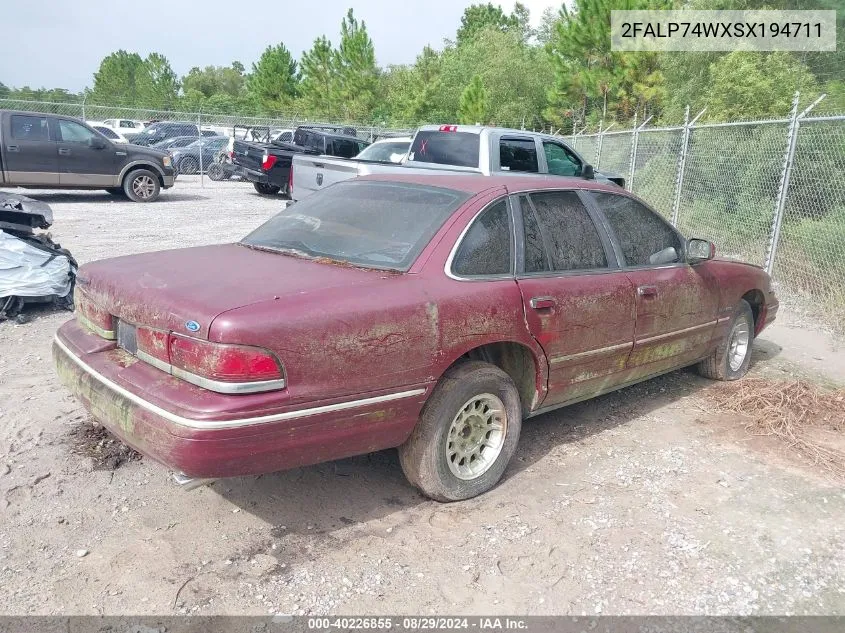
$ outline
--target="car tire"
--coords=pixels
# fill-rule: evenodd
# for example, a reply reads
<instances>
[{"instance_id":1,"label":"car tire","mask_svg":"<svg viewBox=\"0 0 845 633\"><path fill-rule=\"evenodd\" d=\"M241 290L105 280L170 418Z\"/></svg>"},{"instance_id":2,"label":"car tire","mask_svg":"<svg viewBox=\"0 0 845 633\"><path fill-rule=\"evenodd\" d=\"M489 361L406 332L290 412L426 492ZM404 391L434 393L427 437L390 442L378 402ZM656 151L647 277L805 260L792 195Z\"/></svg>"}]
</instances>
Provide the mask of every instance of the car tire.
<instances>
[{"instance_id":1,"label":"car tire","mask_svg":"<svg viewBox=\"0 0 845 633\"><path fill-rule=\"evenodd\" d=\"M519 394L511 378L498 367L481 361L467 361L449 369L434 388L410 437L398 449L402 469L409 481L425 495L438 501L447 502L468 499L488 491L499 481L516 449L521 429L522 415Z\"/></svg>"},{"instance_id":2,"label":"car tire","mask_svg":"<svg viewBox=\"0 0 845 633\"><path fill-rule=\"evenodd\" d=\"M159 180L158 175L147 169L139 169L131 172L125 177L123 189L126 195L132 200L136 202L151 202L155 200L159 197L161 186Z\"/></svg>"},{"instance_id":3,"label":"car tire","mask_svg":"<svg viewBox=\"0 0 845 633\"><path fill-rule=\"evenodd\" d=\"M282 190L279 186L263 183L255 182L253 184L256 192L262 195L276 195Z\"/></svg>"},{"instance_id":4,"label":"car tire","mask_svg":"<svg viewBox=\"0 0 845 633\"><path fill-rule=\"evenodd\" d=\"M105 191L114 196L121 197L125 197L126 193L123 188L109 188L105 189Z\"/></svg>"},{"instance_id":5,"label":"car tire","mask_svg":"<svg viewBox=\"0 0 845 633\"><path fill-rule=\"evenodd\" d=\"M736 308L725 338L708 358L701 361L697 366L697 371L703 376L714 380L727 381L740 379L746 374L749 368L751 359L751 350L755 328L753 312L747 301L741 299Z\"/></svg>"},{"instance_id":6,"label":"car tire","mask_svg":"<svg viewBox=\"0 0 845 633\"><path fill-rule=\"evenodd\" d=\"M193 175L199 173L199 163L197 159L189 156L180 160L176 167L179 174L186 175Z\"/></svg>"},{"instance_id":7,"label":"car tire","mask_svg":"<svg viewBox=\"0 0 845 633\"><path fill-rule=\"evenodd\" d=\"M213 181L222 181L224 178L224 173L222 168L219 163L215 162L210 165L207 170L207 176Z\"/></svg>"}]
</instances>

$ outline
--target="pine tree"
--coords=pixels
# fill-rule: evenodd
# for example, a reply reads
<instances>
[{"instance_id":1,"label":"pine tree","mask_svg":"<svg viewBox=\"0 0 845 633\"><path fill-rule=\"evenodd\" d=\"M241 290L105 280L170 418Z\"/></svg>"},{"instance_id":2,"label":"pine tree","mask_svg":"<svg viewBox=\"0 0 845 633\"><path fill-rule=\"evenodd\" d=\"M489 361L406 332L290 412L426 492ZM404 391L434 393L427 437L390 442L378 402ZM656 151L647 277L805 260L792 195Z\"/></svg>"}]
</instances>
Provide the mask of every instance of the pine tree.
<instances>
[{"instance_id":1,"label":"pine tree","mask_svg":"<svg viewBox=\"0 0 845 633\"><path fill-rule=\"evenodd\" d=\"M341 39L336 55L336 66L339 77L341 102L346 111L344 113L349 119L361 119L368 116L374 106L379 74L376 62L373 43L367 32L365 21L358 22L350 8L341 25Z\"/></svg>"},{"instance_id":2,"label":"pine tree","mask_svg":"<svg viewBox=\"0 0 845 633\"><path fill-rule=\"evenodd\" d=\"M262 54L258 62L252 65L252 72L247 81L247 87L250 94L263 107L269 110L278 109L297 93L297 63L283 43L273 46L268 46Z\"/></svg>"},{"instance_id":3,"label":"pine tree","mask_svg":"<svg viewBox=\"0 0 845 633\"><path fill-rule=\"evenodd\" d=\"M461 124L486 124L489 110L487 95L480 75L475 75L461 96L460 103L459 119Z\"/></svg>"},{"instance_id":4,"label":"pine tree","mask_svg":"<svg viewBox=\"0 0 845 633\"><path fill-rule=\"evenodd\" d=\"M311 49L303 55L300 62L301 76L300 93L307 108L318 115L330 115L334 113L338 100L338 94L339 90L335 55L330 41L326 37L322 36L315 40Z\"/></svg>"}]
</instances>

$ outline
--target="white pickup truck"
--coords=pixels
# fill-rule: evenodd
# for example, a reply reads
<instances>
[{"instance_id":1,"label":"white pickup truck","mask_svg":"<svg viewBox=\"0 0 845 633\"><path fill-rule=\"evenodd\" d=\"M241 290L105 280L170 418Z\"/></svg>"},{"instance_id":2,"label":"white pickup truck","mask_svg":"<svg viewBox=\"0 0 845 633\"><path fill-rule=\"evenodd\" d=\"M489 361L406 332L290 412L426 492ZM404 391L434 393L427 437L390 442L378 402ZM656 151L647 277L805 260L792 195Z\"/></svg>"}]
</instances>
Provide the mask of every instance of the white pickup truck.
<instances>
[{"instance_id":1,"label":"white pickup truck","mask_svg":"<svg viewBox=\"0 0 845 633\"><path fill-rule=\"evenodd\" d=\"M482 126L446 125L430 125L420 127L412 140L409 150L398 165L384 162L309 155L297 155L293 157L291 176L291 196L293 201L297 201L336 182L359 176L383 173L394 173L398 170L417 169L433 169L465 173L474 173L485 176L508 173L571 176L613 183L624 188L624 179L620 175L596 173L589 163L559 137L529 131Z\"/></svg>"}]
</instances>

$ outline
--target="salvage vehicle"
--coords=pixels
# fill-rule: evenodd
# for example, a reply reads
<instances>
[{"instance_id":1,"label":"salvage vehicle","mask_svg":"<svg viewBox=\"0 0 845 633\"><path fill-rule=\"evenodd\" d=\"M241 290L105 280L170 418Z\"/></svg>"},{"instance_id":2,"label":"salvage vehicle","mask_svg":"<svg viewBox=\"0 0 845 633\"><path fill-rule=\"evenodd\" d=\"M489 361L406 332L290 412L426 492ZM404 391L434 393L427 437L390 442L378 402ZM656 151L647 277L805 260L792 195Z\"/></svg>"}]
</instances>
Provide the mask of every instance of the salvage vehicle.
<instances>
[{"instance_id":1,"label":"salvage vehicle","mask_svg":"<svg viewBox=\"0 0 845 633\"><path fill-rule=\"evenodd\" d=\"M152 123L138 134L130 136L127 136L132 144L144 146L153 146L165 140L176 137L189 136L196 139L202 136L218 136L216 131L208 129L200 129L195 123L180 121L161 121Z\"/></svg>"},{"instance_id":2,"label":"salvage vehicle","mask_svg":"<svg viewBox=\"0 0 845 633\"><path fill-rule=\"evenodd\" d=\"M114 143L78 119L58 115L30 112L0 111L0 186L16 186L34 188L83 189L87 190L104 189L113 195L126 196L137 202L151 202L159 197L161 189L172 187L175 179L169 154L160 150L122 143Z\"/></svg>"},{"instance_id":3,"label":"salvage vehicle","mask_svg":"<svg viewBox=\"0 0 845 633\"><path fill-rule=\"evenodd\" d=\"M417 168L462 173L472 173L486 176L534 173L540 175L571 176L624 186L624 180L621 176L596 172L590 164L559 137L534 132L484 126L448 125L419 127L400 169ZM389 173L399 173L400 167L356 158L351 160L337 159L300 155L293 158L291 181L291 196L294 201L300 200L333 183L363 175Z\"/></svg>"},{"instance_id":4,"label":"salvage vehicle","mask_svg":"<svg viewBox=\"0 0 845 633\"><path fill-rule=\"evenodd\" d=\"M339 183L287 208L237 243L126 256L83 265L78 277L76 318L60 327L53 345L54 360L63 382L108 430L142 453L179 472L181 482L264 473L396 447L406 476L425 494L442 502L470 498L495 486L516 451L522 420L692 364L711 379L734 380L747 373L752 339L774 319L779 305L765 270L751 265L714 258L715 245L700 239L687 239L642 201L619 187L576 178L436 175L431 173L365 177Z\"/></svg>"},{"instance_id":5,"label":"salvage vehicle","mask_svg":"<svg viewBox=\"0 0 845 633\"><path fill-rule=\"evenodd\" d=\"M182 147L184 147L198 140L198 136L178 136L176 137L171 137L153 144L151 147L165 151Z\"/></svg>"},{"instance_id":6,"label":"salvage vehicle","mask_svg":"<svg viewBox=\"0 0 845 633\"><path fill-rule=\"evenodd\" d=\"M216 136L212 137L203 137L186 146L169 150L172 158L175 171L180 174L195 174L206 170L215 160L215 155L227 145L229 138L224 136Z\"/></svg>"},{"instance_id":7,"label":"salvage vehicle","mask_svg":"<svg viewBox=\"0 0 845 633\"><path fill-rule=\"evenodd\" d=\"M50 303L61 309L72 309L74 281L77 270L77 263L69 252L53 241L49 233L38 232L37 229L48 229L53 223L52 209L47 204L21 195L0 192L0 321L12 318L22 321L25 316L22 312L26 305Z\"/></svg>"},{"instance_id":8,"label":"salvage vehicle","mask_svg":"<svg viewBox=\"0 0 845 633\"><path fill-rule=\"evenodd\" d=\"M236 174L253 183L257 192L266 195L274 195L280 192L288 193L290 188L291 165L293 157L299 154L324 155L344 157L349 158L360 153L369 143L354 136L355 130L351 128L339 128L328 126L309 126L299 126L295 131L292 143L273 141L266 143L234 139L231 144L232 148L231 161Z\"/></svg>"}]
</instances>

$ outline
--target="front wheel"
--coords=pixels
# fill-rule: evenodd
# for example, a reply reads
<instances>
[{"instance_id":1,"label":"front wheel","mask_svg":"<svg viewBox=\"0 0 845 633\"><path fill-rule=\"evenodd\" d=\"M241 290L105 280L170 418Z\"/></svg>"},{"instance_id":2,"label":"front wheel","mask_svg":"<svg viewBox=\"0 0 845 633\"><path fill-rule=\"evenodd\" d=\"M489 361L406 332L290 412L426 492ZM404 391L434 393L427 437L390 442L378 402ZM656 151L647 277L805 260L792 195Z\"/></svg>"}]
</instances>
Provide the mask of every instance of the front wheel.
<instances>
[{"instance_id":1,"label":"front wheel","mask_svg":"<svg viewBox=\"0 0 845 633\"><path fill-rule=\"evenodd\" d=\"M199 164L198 160L190 156L185 158L178 162L177 168L178 174L191 175L195 174L199 172Z\"/></svg>"},{"instance_id":2,"label":"front wheel","mask_svg":"<svg viewBox=\"0 0 845 633\"><path fill-rule=\"evenodd\" d=\"M454 501L466 499L482 494L497 484L515 451L521 429L522 416L519 395L511 378L498 367L479 361L469 361L449 369L434 389L411 436L399 449L400 462L408 480L430 498L440 501Z\"/></svg>"},{"instance_id":3,"label":"front wheel","mask_svg":"<svg viewBox=\"0 0 845 633\"><path fill-rule=\"evenodd\" d=\"M711 355L697 365L697 370L702 376L713 379L725 381L736 380L743 377L749 369L751 358L751 349L754 336L754 321L753 312L747 301L741 299L735 310L731 325L725 338Z\"/></svg>"},{"instance_id":4,"label":"front wheel","mask_svg":"<svg viewBox=\"0 0 845 633\"><path fill-rule=\"evenodd\" d=\"M210 179L214 181L222 181L225 177L223 169L219 163L215 162L209 166L207 170L207 174Z\"/></svg>"},{"instance_id":5,"label":"front wheel","mask_svg":"<svg viewBox=\"0 0 845 633\"><path fill-rule=\"evenodd\" d=\"M257 192L262 195L274 195L278 194L281 190L280 186L273 185L266 183L254 182L254 187Z\"/></svg>"},{"instance_id":6,"label":"front wheel","mask_svg":"<svg viewBox=\"0 0 845 633\"><path fill-rule=\"evenodd\" d=\"M150 171L145 169L140 169L132 172L124 179L124 191L129 198L136 202L151 202L157 199L160 193L160 184L157 175Z\"/></svg>"}]
</instances>

